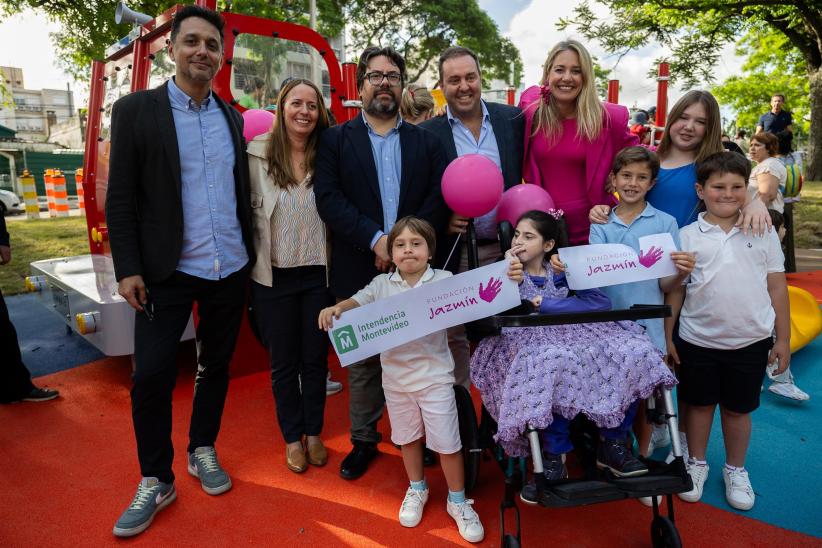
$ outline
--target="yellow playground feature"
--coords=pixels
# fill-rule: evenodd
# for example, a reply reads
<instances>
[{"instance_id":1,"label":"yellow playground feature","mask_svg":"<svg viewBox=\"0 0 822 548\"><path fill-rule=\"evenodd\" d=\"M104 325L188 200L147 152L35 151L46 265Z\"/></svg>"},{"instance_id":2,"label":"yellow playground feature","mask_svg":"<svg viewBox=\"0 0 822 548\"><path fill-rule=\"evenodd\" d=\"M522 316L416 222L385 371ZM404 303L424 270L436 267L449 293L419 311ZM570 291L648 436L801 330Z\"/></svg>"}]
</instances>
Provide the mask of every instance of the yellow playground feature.
<instances>
[{"instance_id":1,"label":"yellow playground feature","mask_svg":"<svg viewBox=\"0 0 822 548\"><path fill-rule=\"evenodd\" d=\"M803 289L788 285L790 305L791 333L790 349L793 353L810 343L822 332L822 311L815 297L809 292Z\"/></svg>"}]
</instances>

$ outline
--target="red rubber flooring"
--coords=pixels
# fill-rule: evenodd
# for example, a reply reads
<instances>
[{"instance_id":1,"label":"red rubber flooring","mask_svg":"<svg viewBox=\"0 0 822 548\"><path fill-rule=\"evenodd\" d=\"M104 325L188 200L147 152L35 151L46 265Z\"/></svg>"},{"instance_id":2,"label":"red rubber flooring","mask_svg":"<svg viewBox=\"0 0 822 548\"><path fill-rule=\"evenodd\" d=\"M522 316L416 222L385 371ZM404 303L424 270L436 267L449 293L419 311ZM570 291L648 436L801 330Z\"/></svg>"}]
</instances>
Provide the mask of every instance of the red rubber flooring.
<instances>
[{"instance_id":1,"label":"red rubber flooring","mask_svg":"<svg viewBox=\"0 0 822 548\"><path fill-rule=\"evenodd\" d=\"M347 390L328 399L324 437L330 452L330 464L296 476L284 465L284 446L276 425L267 372L251 372L246 359L246 374L232 379L218 450L223 464L233 477L234 489L216 498L201 491L198 481L187 474L183 455L192 396L193 360L180 359L184 365L175 394L174 434L178 500L157 516L149 531L131 540L117 540L111 534L112 525L133 495L139 475L130 416L128 359L111 358L42 378L37 381L62 390L63 398L48 403L0 406L0 546L100 546L121 544L155 546L226 546L249 545L278 546L434 546L465 545L445 510L446 488L439 469L428 470L431 495L423 521L415 530L402 528L396 514L407 484L399 452L388 443L380 444L381 454L364 477L351 483L338 477L339 463L348 450ZM521 505L523 540L525 546L648 546L651 511L634 500L565 510L546 510ZM685 546L822 546L820 539L779 528L703 504L677 504L677 522ZM487 532L483 546L499 546L499 505L502 495L502 477L494 462L483 462L479 485L473 496ZM334 378L346 377L334 366ZM380 429L387 436L388 426L385 420ZM192 346L183 346L191 356Z\"/></svg>"}]
</instances>

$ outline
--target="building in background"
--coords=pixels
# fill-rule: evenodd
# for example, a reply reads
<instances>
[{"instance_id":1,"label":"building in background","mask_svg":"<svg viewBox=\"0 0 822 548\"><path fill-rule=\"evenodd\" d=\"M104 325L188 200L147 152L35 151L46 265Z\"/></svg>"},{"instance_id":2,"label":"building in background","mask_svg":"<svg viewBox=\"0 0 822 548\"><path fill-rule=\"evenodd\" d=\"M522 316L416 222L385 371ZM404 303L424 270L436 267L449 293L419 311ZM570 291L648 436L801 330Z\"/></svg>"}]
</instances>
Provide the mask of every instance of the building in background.
<instances>
[{"instance_id":1,"label":"building in background","mask_svg":"<svg viewBox=\"0 0 822 548\"><path fill-rule=\"evenodd\" d=\"M0 124L15 131L17 138L24 141L43 142L55 142L51 139L55 126L61 125L62 139L72 141L62 145L75 148L77 142L82 143L82 133L80 121L76 108L73 91L67 86L66 90L54 89L31 90L25 87L23 69L15 67L0 67L0 75L11 100L6 104L0 105ZM76 126L77 135L70 138L66 135L66 126Z\"/></svg>"}]
</instances>

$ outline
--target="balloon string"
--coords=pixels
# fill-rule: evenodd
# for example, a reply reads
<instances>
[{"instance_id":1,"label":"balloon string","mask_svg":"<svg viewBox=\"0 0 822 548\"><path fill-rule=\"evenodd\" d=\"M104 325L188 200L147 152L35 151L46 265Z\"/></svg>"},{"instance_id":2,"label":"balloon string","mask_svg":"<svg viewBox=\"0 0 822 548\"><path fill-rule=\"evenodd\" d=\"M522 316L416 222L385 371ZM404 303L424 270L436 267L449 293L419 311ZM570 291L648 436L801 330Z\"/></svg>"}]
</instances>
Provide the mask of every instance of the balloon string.
<instances>
[{"instance_id":1,"label":"balloon string","mask_svg":"<svg viewBox=\"0 0 822 548\"><path fill-rule=\"evenodd\" d=\"M458 233L454 243L448 256L443 265L442 269L444 270L449 262L454 252L456 247L460 240L462 233Z\"/></svg>"}]
</instances>

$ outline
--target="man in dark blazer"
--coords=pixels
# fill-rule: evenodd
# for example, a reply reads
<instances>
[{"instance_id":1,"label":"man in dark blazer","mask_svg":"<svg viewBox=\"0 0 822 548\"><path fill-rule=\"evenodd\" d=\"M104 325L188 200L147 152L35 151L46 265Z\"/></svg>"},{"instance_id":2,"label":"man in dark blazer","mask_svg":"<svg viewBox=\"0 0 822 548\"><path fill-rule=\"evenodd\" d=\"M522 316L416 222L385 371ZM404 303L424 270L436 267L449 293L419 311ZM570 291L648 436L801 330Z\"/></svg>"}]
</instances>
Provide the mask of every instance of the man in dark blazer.
<instances>
[{"instance_id":1,"label":"man in dark blazer","mask_svg":"<svg viewBox=\"0 0 822 548\"><path fill-rule=\"evenodd\" d=\"M203 490L214 496L231 488L231 480L218 462L215 447L229 380L228 370L242 319L248 270L254 255L251 224L249 180L241 116L211 91L211 83L223 61L223 18L215 12L192 4L178 11L173 21L168 52L176 67L175 77L158 88L126 95L113 105L111 129L111 151L106 213L113 261L120 293L135 310L133 386L131 390L132 414L142 479L132 502L118 520L113 531L116 536L133 536L147 529L155 513L175 499L172 434L172 394L177 374L175 359L179 342L196 301L198 307L197 348L198 367L189 433L187 472L199 479Z\"/></svg>"},{"instance_id":2,"label":"man in dark blazer","mask_svg":"<svg viewBox=\"0 0 822 548\"><path fill-rule=\"evenodd\" d=\"M362 113L346 123L329 128L322 135L315 167L314 188L318 212L331 231L330 289L338 300L346 299L365 286L377 275L389 269L390 258L386 243L388 233L395 222L404 216L413 215L426 219L438 230L444 230L448 212L442 199L440 185L446 159L435 135L402 121L398 112L405 75L404 59L391 48L369 47L361 55L357 70L357 84L363 104ZM376 445L381 439L376 427L384 406L379 355L348 367L352 451L341 463L341 477L354 479L362 475L377 452Z\"/></svg>"},{"instance_id":3,"label":"man in dark blazer","mask_svg":"<svg viewBox=\"0 0 822 548\"><path fill-rule=\"evenodd\" d=\"M440 84L447 102L446 113L422 123L422 127L436 134L441 141L448 163L465 154L481 154L492 160L502 171L505 190L522 182L522 167L524 119L518 107L482 101L482 78L479 63L475 53L466 47L454 46L443 51L438 62ZM468 269L467 250L464 244L467 219L452 212L446 234L439 235L436 266L457 273ZM496 233L496 210L475 220L479 247L480 266L493 262L501 255ZM469 369L469 348L464 326L456 326L448 330L449 343L455 362L455 382L466 387L470 386Z\"/></svg>"}]
</instances>

